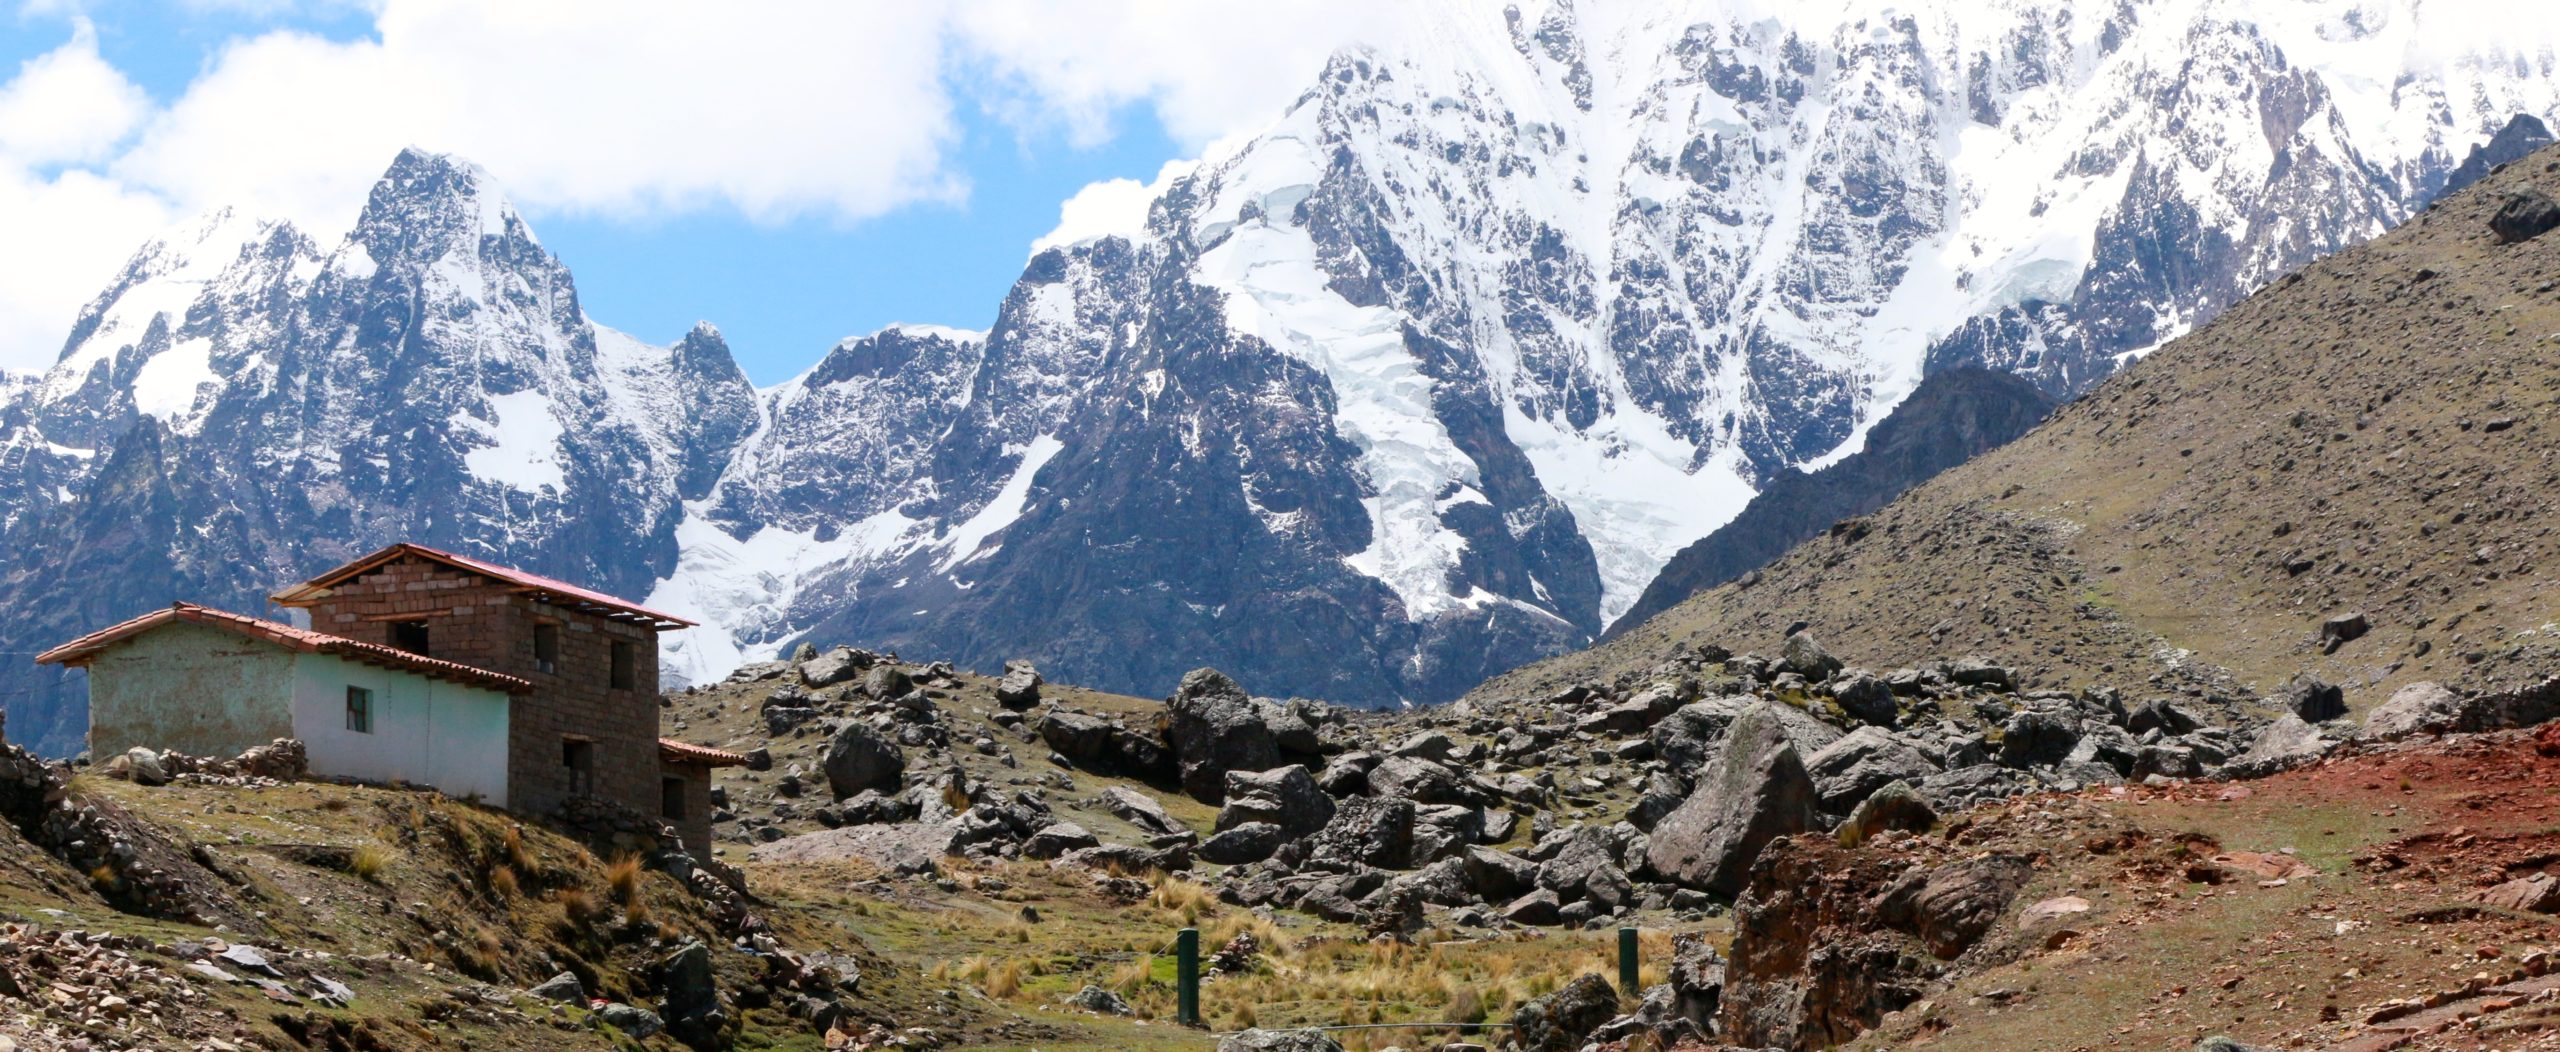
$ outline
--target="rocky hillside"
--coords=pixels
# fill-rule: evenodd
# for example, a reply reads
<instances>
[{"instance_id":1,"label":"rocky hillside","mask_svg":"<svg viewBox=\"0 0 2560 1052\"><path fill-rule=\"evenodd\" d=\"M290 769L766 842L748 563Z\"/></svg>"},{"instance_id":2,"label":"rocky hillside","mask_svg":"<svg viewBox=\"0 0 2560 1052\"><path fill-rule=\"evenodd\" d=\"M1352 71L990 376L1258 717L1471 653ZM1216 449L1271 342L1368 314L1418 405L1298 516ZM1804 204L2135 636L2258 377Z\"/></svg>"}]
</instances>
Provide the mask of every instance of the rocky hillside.
<instances>
[{"instance_id":1,"label":"rocky hillside","mask_svg":"<svg viewBox=\"0 0 2560 1052\"><path fill-rule=\"evenodd\" d=\"M1610 627L1609 637L1619 635L1701 591L1740 578L1843 519L1868 514L1918 483L2026 433L2050 411L2054 402L2024 378L1977 368L1952 368L1931 375L1870 432L1861 451L1812 472L1781 472L1731 521L1674 556L1624 616Z\"/></svg>"},{"instance_id":2,"label":"rocky hillside","mask_svg":"<svg viewBox=\"0 0 2560 1052\"><path fill-rule=\"evenodd\" d=\"M2560 375L2551 353L2560 332L2560 237L2527 235L2559 217L2560 153L2546 150L2493 175L2383 238L2305 268L2065 406L2037 430L1793 551L1758 576L1711 591L1605 646L1487 684L1479 698L1530 697L1610 671L1644 668L1699 641L1766 641L1800 620L1851 661L1886 665L1940 652L1979 653L2047 684L2174 682L2203 695L2261 696L2300 672L2342 685L2359 708L2418 678L2489 688L2531 681L2560 666L2552 644L2550 490L2560 476L2548 438Z\"/></svg>"},{"instance_id":3,"label":"rocky hillside","mask_svg":"<svg viewBox=\"0 0 2560 1052\"><path fill-rule=\"evenodd\" d=\"M644 824L565 832L419 790L322 784L301 779L299 743L283 742L225 761L155 753L84 773L45 765L15 745L0 750L0 1047L42 1052L126 1049L329 1050L818 1047L823 1034L932 1023L954 1037L987 1017L965 1008L934 1012L913 974L891 968L834 918L750 899Z\"/></svg>"}]
</instances>

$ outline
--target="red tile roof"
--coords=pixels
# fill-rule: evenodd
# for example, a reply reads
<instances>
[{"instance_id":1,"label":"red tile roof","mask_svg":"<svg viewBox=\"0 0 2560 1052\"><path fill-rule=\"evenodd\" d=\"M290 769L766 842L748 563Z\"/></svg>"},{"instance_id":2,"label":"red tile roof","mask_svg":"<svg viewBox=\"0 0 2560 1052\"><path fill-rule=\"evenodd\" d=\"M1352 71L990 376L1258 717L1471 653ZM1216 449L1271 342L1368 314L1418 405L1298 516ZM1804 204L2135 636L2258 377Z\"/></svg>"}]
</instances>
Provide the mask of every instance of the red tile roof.
<instances>
[{"instance_id":1,"label":"red tile roof","mask_svg":"<svg viewBox=\"0 0 2560 1052\"><path fill-rule=\"evenodd\" d=\"M622 620L642 622L657 630L690 627L696 623L558 580L496 565L475 558L405 542L394 544L274 594L271 599L283 606L306 607L325 597L329 589L402 556L415 556L516 586L519 590L561 605L585 609Z\"/></svg>"},{"instance_id":2,"label":"red tile roof","mask_svg":"<svg viewBox=\"0 0 2560 1052\"><path fill-rule=\"evenodd\" d=\"M328 654L457 683L518 694L529 693L533 685L519 678L375 644L179 601L166 608L97 631L38 654L36 661L83 668L109 646L172 623L183 622L216 628L302 652Z\"/></svg>"},{"instance_id":3,"label":"red tile roof","mask_svg":"<svg viewBox=\"0 0 2560 1052\"><path fill-rule=\"evenodd\" d=\"M697 765L719 767L744 765L747 761L742 754L661 737L658 741L662 764Z\"/></svg>"}]
</instances>

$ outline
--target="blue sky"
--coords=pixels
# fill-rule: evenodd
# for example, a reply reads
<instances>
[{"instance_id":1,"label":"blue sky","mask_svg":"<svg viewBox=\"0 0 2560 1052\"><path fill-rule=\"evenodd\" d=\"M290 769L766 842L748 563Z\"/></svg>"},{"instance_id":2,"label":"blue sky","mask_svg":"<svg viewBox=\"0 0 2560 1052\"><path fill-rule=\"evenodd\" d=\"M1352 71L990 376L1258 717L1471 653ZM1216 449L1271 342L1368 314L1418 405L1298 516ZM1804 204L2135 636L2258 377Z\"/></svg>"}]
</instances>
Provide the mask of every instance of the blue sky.
<instances>
[{"instance_id":1,"label":"blue sky","mask_svg":"<svg viewBox=\"0 0 2560 1052\"><path fill-rule=\"evenodd\" d=\"M925 6L774 0L746 9L660 0L202 0L0 0L0 224L14 244L0 255L0 369L44 369L79 310L144 241L216 206L294 221L326 242L347 228L373 179L403 145L451 152L484 165L575 276L590 316L655 342L673 340L698 319L718 324L753 379L769 385L813 364L836 340L898 321L985 328L1036 239L1059 227L1062 202L1102 180L1154 181L1163 165L1275 119L1361 16L1344 0L1316 0L1342 11L1176 0L986 0Z\"/></svg>"}]
</instances>

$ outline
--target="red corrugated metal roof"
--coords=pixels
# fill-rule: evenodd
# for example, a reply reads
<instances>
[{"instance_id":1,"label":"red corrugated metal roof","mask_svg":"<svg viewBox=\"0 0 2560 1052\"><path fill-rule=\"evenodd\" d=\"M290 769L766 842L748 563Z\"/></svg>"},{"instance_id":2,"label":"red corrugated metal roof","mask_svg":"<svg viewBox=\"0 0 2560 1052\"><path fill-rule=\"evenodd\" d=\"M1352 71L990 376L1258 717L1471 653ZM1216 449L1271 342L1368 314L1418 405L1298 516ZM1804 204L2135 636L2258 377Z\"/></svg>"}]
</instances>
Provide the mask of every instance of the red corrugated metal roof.
<instances>
[{"instance_id":1,"label":"red corrugated metal roof","mask_svg":"<svg viewBox=\"0 0 2560 1052\"><path fill-rule=\"evenodd\" d=\"M661 737L658 741L662 763L691 764L719 767L744 765L747 761L743 755L727 751Z\"/></svg>"},{"instance_id":2,"label":"red corrugated metal roof","mask_svg":"<svg viewBox=\"0 0 2560 1052\"><path fill-rule=\"evenodd\" d=\"M402 555L412 555L501 581L573 606L584 606L632 619L647 621L660 630L694 626L694 622L562 581L498 565L467 556L402 541L274 594L271 598L282 606L307 606L323 597L326 590Z\"/></svg>"},{"instance_id":3,"label":"red corrugated metal roof","mask_svg":"<svg viewBox=\"0 0 2560 1052\"><path fill-rule=\"evenodd\" d=\"M81 668L107 647L170 623L181 622L209 626L307 653L323 653L454 682L516 694L529 693L533 685L519 678L376 644L309 630L226 611L182 602L89 634L39 654L36 661Z\"/></svg>"}]
</instances>

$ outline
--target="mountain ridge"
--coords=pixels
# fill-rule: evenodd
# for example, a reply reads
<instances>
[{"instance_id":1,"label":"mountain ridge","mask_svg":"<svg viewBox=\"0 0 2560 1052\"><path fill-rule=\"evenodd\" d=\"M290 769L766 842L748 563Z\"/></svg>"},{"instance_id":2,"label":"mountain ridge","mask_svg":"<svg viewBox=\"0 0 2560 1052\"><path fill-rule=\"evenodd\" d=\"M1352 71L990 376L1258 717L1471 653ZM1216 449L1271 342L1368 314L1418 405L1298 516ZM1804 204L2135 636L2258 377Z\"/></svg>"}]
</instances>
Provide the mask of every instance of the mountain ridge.
<instances>
[{"instance_id":1,"label":"mountain ridge","mask_svg":"<svg viewBox=\"0 0 2560 1052\"><path fill-rule=\"evenodd\" d=\"M984 334L901 326L841 344L803 377L758 393L707 327L658 349L586 319L568 272L475 167L413 151L399 158L344 241L233 218L245 249L151 262L103 296L52 372L0 405L0 603L41 609L0 637L12 649L166 600L169 587L251 607L276 579L408 535L637 597L704 623L667 641L672 682L699 682L810 637L865 639L990 669L1019 656L1096 687L1150 693L1205 660L1276 693L1372 704L1447 700L1513 664L1585 645L1636 602L1663 564L1784 474L1841 460L1928 372L1987 365L2068 395L2291 266L2383 230L2446 181L2461 149L2560 101L2552 71L2484 53L2418 61L2414 6L2318 4L2251 22L2212 0L2158 0L2075 20L2027 3L1749 18L1718 8L1528 4L1494 16L1413 10L1406 40L1343 51L1274 125L1170 179L1138 228L1036 252ZM76 722L75 687L16 669L0 685L62 747ZM165 565L173 577L71 592L107 567ZM112 463L125 483L82 497Z\"/></svg>"}]
</instances>

